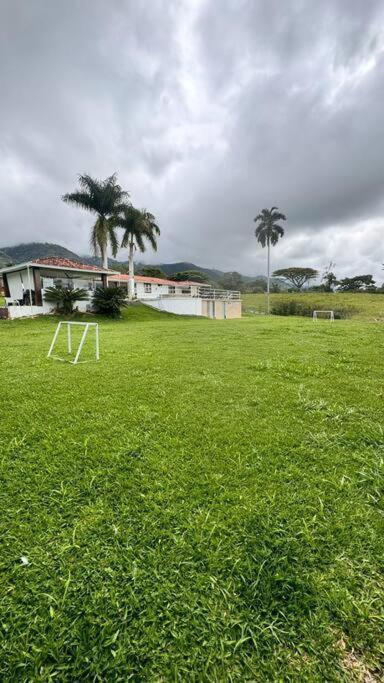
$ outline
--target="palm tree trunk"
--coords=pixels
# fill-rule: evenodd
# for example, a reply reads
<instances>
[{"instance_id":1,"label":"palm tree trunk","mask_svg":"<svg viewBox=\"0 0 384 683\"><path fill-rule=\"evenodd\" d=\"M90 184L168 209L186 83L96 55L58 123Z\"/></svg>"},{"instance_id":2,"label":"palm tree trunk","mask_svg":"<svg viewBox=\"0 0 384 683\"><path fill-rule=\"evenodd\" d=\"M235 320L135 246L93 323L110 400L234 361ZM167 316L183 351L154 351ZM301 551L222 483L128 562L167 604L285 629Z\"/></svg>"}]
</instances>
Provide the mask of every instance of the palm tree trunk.
<instances>
[{"instance_id":1,"label":"palm tree trunk","mask_svg":"<svg viewBox=\"0 0 384 683\"><path fill-rule=\"evenodd\" d=\"M267 313L269 316L270 312L270 241L268 237L267 246Z\"/></svg>"},{"instance_id":2,"label":"palm tree trunk","mask_svg":"<svg viewBox=\"0 0 384 683\"><path fill-rule=\"evenodd\" d=\"M108 268L108 259L107 250L107 246L106 244L101 247L102 268L107 270Z\"/></svg>"},{"instance_id":3,"label":"palm tree trunk","mask_svg":"<svg viewBox=\"0 0 384 683\"><path fill-rule=\"evenodd\" d=\"M128 293L128 298L133 301L134 295L134 243L132 238L129 245L129 249L128 266L129 270Z\"/></svg>"},{"instance_id":4,"label":"palm tree trunk","mask_svg":"<svg viewBox=\"0 0 384 683\"><path fill-rule=\"evenodd\" d=\"M101 251L102 265L103 269L108 270L108 264L107 245L105 244L101 246ZM103 287L108 287L108 277L106 274L105 279L105 281L103 285Z\"/></svg>"}]
</instances>

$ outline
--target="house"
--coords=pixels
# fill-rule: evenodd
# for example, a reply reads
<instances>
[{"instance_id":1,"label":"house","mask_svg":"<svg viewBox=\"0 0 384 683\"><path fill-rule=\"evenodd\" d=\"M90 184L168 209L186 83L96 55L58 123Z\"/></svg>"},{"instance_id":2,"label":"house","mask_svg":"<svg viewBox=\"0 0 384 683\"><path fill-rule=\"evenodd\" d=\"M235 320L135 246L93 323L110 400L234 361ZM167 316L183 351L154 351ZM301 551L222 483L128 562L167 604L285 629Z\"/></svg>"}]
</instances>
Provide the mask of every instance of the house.
<instances>
[{"instance_id":1,"label":"house","mask_svg":"<svg viewBox=\"0 0 384 683\"><path fill-rule=\"evenodd\" d=\"M91 310L91 299L95 288L108 285L126 287L128 292L129 275L106 270L97 266L89 265L61 257L46 257L8 267L0 271L4 283L5 307L0 309L0 318L17 318L49 313L53 311L53 306L44 301L44 291L47 287L58 285L65 287L86 289L89 293L89 300L77 302L78 310L83 312ZM193 315L224 319L241 317L241 302L240 293L234 291L216 290L212 286L191 281L179 282L165 279L134 275L134 291L136 299L156 309L182 315Z\"/></svg>"},{"instance_id":2,"label":"house","mask_svg":"<svg viewBox=\"0 0 384 683\"><path fill-rule=\"evenodd\" d=\"M90 299L96 287L106 285L109 271L99 267L82 263L62 257L46 257L4 268L0 271L3 281L4 292L6 307L0 309L0 318L17 318L49 313L53 310L53 306L44 301L44 292L45 288L56 285L66 286L72 288L82 288L88 290ZM90 310L90 301L77 302L78 309L82 311Z\"/></svg>"},{"instance_id":3,"label":"house","mask_svg":"<svg viewBox=\"0 0 384 683\"><path fill-rule=\"evenodd\" d=\"M159 278L134 275L134 286L135 298L156 309L176 314L201 316L219 319L236 318L241 318L241 296L239 291L217 290L210 285L189 281L175 281ZM117 273L108 277L109 284L128 288L129 275Z\"/></svg>"}]
</instances>

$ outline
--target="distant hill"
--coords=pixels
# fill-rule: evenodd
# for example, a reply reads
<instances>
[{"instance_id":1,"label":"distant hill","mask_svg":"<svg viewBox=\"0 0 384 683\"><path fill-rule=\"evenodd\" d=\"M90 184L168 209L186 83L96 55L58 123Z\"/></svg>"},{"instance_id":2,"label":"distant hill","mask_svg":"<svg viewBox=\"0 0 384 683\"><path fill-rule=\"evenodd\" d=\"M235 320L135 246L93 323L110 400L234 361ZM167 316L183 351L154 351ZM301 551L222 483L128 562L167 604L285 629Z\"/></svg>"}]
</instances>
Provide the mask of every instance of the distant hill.
<instances>
[{"instance_id":1,"label":"distant hill","mask_svg":"<svg viewBox=\"0 0 384 683\"><path fill-rule=\"evenodd\" d=\"M213 280L218 280L223 276L224 272L216 269L212 269L201 267L189 262L177 262L165 264L163 263L158 266L160 268L168 275L173 275L174 273L188 271L199 271L205 274Z\"/></svg>"},{"instance_id":2,"label":"distant hill","mask_svg":"<svg viewBox=\"0 0 384 683\"><path fill-rule=\"evenodd\" d=\"M13 259L7 254L4 251L0 250L0 268L4 268L12 264L13 263Z\"/></svg>"},{"instance_id":3,"label":"distant hill","mask_svg":"<svg viewBox=\"0 0 384 683\"><path fill-rule=\"evenodd\" d=\"M30 242L32 243L23 243L15 246L7 247L3 247L2 250L14 263L23 263L38 258L50 256L59 256L67 258L79 260L79 256L73 252L60 245L49 243Z\"/></svg>"}]
</instances>

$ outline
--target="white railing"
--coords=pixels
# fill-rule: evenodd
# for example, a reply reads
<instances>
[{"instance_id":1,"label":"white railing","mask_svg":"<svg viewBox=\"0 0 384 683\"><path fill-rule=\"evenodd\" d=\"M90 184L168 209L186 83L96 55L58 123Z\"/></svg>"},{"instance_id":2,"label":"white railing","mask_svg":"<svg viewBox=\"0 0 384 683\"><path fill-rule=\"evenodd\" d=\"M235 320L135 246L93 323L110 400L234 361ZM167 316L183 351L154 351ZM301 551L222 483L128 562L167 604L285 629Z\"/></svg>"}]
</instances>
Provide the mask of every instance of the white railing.
<instances>
[{"instance_id":1,"label":"white railing","mask_svg":"<svg viewBox=\"0 0 384 683\"><path fill-rule=\"evenodd\" d=\"M236 300L240 300L241 296L240 291L230 290L224 290L214 289L207 287L198 287L196 296L200 298L206 299L223 300L229 300L227 299Z\"/></svg>"},{"instance_id":2,"label":"white railing","mask_svg":"<svg viewBox=\"0 0 384 683\"><path fill-rule=\"evenodd\" d=\"M238 301L241 300L241 291L212 289L211 287L197 286L193 286L182 288L176 288L176 291L169 293L164 293L154 294L154 298L199 298L207 300L234 300Z\"/></svg>"}]
</instances>

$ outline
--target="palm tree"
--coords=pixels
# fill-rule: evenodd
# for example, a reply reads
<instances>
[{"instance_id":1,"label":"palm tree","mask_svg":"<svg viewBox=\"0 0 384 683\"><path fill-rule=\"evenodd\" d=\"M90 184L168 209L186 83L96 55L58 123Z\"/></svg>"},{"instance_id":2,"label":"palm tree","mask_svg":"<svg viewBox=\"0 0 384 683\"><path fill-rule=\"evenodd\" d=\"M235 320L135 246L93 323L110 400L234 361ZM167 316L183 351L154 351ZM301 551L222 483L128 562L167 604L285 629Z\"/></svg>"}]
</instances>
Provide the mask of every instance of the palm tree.
<instances>
[{"instance_id":1,"label":"palm tree","mask_svg":"<svg viewBox=\"0 0 384 683\"><path fill-rule=\"evenodd\" d=\"M133 299L134 295L134 255L135 249L139 249L143 253L146 247L145 242L148 241L153 249L157 251L157 241L156 237L160 235L160 230L155 221L154 215L144 209L139 210L130 205L125 205L122 209L120 214L117 218L113 219L113 226L123 228L124 232L121 244L122 249L128 247L128 270L129 274L128 287L128 295L129 299Z\"/></svg>"},{"instance_id":2,"label":"palm tree","mask_svg":"<svg viewBox=\"0 0 384 683\"><path fill-rule=\"evenodd\" d=\"M107 252L108 242L111 246L113 256L115 256L119 247L112 220L121 210L125 199L129 196L127 192L123 191L121 187L117 182L117 176L116 173L103 180L95 179L88 175L79 175L79 180L80 190L63 195L63 201L73 204L90 212L96 214L97 218L91 232L90 242L94 255L101 254L103 268L108 269L108 259Z\"/></svg>"},{"instance_id":3,"label":"palm tree","mask_svg":"<svg viewBox=\"0 0 384 683\"><path fill-rule=\"evenodd\" d=\"M270 245L275 246L280 238L284 235L284 230L278 223L278 221L286 221L286 216L278 210L278 207L273 207L270 209L263 209L260 214L258 214L254 220L258 225L255 230L255 234L257 241L261 244L263 248L267 246L267 313L270 314Z\"/></svg>"}]
</instances>

